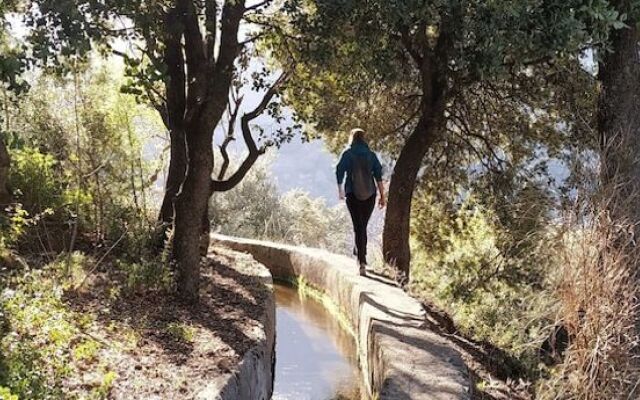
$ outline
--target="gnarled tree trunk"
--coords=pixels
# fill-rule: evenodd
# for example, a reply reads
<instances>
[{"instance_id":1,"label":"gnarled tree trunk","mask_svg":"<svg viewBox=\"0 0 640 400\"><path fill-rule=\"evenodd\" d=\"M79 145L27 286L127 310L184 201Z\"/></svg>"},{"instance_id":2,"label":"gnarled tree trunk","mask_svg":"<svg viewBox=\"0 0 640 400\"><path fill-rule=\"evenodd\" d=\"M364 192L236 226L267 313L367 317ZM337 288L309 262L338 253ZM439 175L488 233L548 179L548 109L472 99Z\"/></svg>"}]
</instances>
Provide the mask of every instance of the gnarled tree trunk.
<instances>
[{"instance_id":1,"label":"gnarled tree trunk","mask_svg":"<svg viewBox=\"0 0 640 400\"><path fill-rule=\"evenodd\" d=\"M601 141L601 175L609 220L604 222L613 225L616 229L616 235L608 251L615 257L621 255L633 287L619 290L620 297L636 296L633 301L637 307L638 302L640 275L640 247L638 243L640 236L640 32L637 19L633 17L626 21L629 27L615 30L611 34L612 51L605 54L599 66L598 78L601 84L601 92L598 101L598 129ZM616 3L621 13L633 14L630 2L622 0ZM636 335L640 335L640 318L636 310L635 321Z\"/></svg>"},{"instance_id":2,"label":"gnarled tree trunk","mask_svg":"<svg viewBox=\"0 0 640 400\"><path fill-rule=\"evenodd\" d=\"M448 95L446 77L446 63L444 67L427 56L413 55L420 68L422 86L421 115L414 130L403 146L395 166L389 189L387 209L383 233L383 254L385 262L395 267L403 276L403 281L409 281L411 256L410 249L410 223L412 199L419 171L426 153L432 145L443 126L445 108ZM439 40L439 46L446 46L438 51L440 61L445 59L447 39L443 33Z\"/></svg>"},{"instance_id":3,"label":"gnarled tree trunk","mask_svg":"<svg viewBox=\"0 0 640 400\"><path fill-rule=\"evenodd\" d=\"M208 124L199 124L186 133L188 165L186 177L179 193L175 201L175 208L174 257L178 265L177 283L182 299L193 302L198 301L200 269L200 243L202 216L206 212L210 193L211 173L213 166L212 129Z\"/></svg>"},{"instance_id":4,"label":"gnarled tree trunk","mask_svg":"<svg viewBox=\"0 0 640 400\"><path fill-rule=\"evenodd\" d=\"M201 32L202 27L195 2L191 0L176 0L176 7L169 16L168 25L173 26L180 35L172 36L173 30L169 31L166 53L170 78L167 88L167 103L175 93L174 102L183 113L176 113L176 118L184 128L186 149L186 171L175 201L173 256L178 268L177 284L178 292L183 299L196 303L199 295L200 257L199 245L202 232L202 220L208 204L213 166L213 134L226 109L234 71L234 63L241 49L238 39L239 24L246 10L244 0L226 0L222 8L218 53L214 51L217 31L217 2L205 0L205 35ZM172 146L179 145L172 140Z\"/></svg>"},{"instance_id":5,"label":"gnarled tree trunk","mask_svg":"<svg viewBox=\"0 0 640 400\"><path fill-rule=\"evenodd\" d=\"M435 123L421 120L405 143L396 162L389 186L388 199L383 235L383 251L385 262L395 267L408 279L410 272L410 264L411 256L409 243L410 229L410 221L412 198L420 168L423 162L424 157L436 138L437 127Z\"/></svg>"}]
</instances>

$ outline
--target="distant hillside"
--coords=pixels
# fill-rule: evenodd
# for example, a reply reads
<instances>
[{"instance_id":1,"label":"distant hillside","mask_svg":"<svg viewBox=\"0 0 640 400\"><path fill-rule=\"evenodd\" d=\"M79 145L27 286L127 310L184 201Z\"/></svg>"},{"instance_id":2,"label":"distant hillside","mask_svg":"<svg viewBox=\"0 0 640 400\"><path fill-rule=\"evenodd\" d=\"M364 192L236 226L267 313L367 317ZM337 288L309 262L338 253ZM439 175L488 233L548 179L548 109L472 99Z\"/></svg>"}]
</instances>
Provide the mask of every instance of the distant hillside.
<instances>
[{"instance_id":1,"label":"distant hillside","mask_svg":"<svg viewBox=\"0 0 640 400\"><path fill-rule=\"evenodd\" d=\"M321 197L325 199L328 205L334 205L338 203L334 169L337 160L335 156L325 149L323 142L319 140L308 143L303 143L297 138L290 143L284 144L278 152L272 170L277 179L277 184L280 191L284 193L290 190L299 188L307 192L314 197Z\"/></svg>"}]
</instances>

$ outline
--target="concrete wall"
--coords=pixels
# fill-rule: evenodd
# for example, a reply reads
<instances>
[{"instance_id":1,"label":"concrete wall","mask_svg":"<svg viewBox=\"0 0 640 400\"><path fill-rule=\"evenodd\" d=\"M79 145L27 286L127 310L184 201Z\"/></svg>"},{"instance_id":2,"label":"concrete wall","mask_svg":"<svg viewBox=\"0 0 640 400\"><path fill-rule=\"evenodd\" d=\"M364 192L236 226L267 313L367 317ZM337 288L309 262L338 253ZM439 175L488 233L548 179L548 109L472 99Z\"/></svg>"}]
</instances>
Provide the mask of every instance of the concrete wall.
<instances>
[{"instance_id":1,"label":"concrete wall","mask_svg":"<svg viewBox=\"0 0 640 400\"><path fill-rule=\"evenodd\" d=\"M470 399L471 381L466 367L459 354L447 341L425 328L425 313L420 303L398 288L372 278L363 278L358 275L355 260L320 250L214 235L214 240L235 250L248 252L258 261L268 267L275 279L301 278L315 289L322 291L347 320L356 336L364 383L370 395L377 394L379 399L400 400L408 399L421 400Z\"/></svg>"},{"instance_id":2,"label":"concrete wall","mask_svg":"<svg viewBox=\"0 0 640 400\"><path fill-rule=\"evenodd\" d=\"M273 389L275 358L275 341L276 327L275 301L273 296L266 296L267 300L263 304L263 313L260 319L263 329L263 337L254 347L245 353L236 370L217 378L195 396L196 400L271 400ZM266 268L261 268L260 279L272 290L273 281L269 272Z\"/></svg>"}]
</instances>

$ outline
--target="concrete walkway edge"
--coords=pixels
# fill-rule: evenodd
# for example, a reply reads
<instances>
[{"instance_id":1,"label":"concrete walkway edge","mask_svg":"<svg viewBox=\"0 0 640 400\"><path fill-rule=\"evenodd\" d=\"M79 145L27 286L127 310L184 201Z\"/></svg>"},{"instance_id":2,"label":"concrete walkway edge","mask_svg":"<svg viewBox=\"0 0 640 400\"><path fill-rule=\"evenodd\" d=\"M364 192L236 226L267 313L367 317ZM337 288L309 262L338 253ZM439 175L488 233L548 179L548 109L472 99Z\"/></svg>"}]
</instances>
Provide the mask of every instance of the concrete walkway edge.
<instances>
[{"instance_id":1,"label":"concrete walkway edge","mask_svg":"<svg viewBox=\"0 0 640 400\"><path fill-rule=\"evenodd\" d=\"M232 249L249 253L259 262L265 265L276 279L302 278L310 285L330 298L347 318L357 336L359 357L364 384L370 394L381 400L466 400L471 398L471 381L467 368L460 355L447 340L425 328L425 313L420 303L398 288L373 279L359 277L355 260L317 249L291 246L268 242L213 235L215 241Z\"/></svg>"},{"instance_id":2,"label":"concrete walkway edge","mask_svg":"<svg viewBox=\"0 0 640 400\"><path fill-rule=\"evenodd\" d=\"M259 319L261 331L263 335L262 339L257 342L255 346L248 350L235 368L212 381L194 396L194 400L269 400L273 392L275 356L276 309L274 295L267 297L266 303L260 305L263 311ZM273 287L273 281L269 270L262 265L257 275L270 291Z\"/></svg>"}]
</instances>

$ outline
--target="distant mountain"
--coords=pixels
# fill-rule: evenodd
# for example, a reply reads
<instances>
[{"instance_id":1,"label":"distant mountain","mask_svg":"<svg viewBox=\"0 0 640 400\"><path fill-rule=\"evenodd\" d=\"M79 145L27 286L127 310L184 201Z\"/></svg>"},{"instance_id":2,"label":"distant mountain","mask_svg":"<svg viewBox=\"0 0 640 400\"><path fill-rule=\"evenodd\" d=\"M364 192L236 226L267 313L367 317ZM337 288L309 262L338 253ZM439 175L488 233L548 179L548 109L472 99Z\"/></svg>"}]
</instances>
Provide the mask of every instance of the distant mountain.
<instances>
[{"instance_id":1,"label":"distant mountain","mask_svg":"<svg viewBox=\"0 0 640 400\"><path fill-rule=\"evenodd\" d=\"M336 179L334 169L338 158L328 151L321 140L304 143L298 138L289 143L285 143L279 150L272 166L272 172L276 176L278 189L283 193L293 189L302 189L314 197L324 198L328 205L332 206L338 203Z\"/></svg>"}]
</instances>

